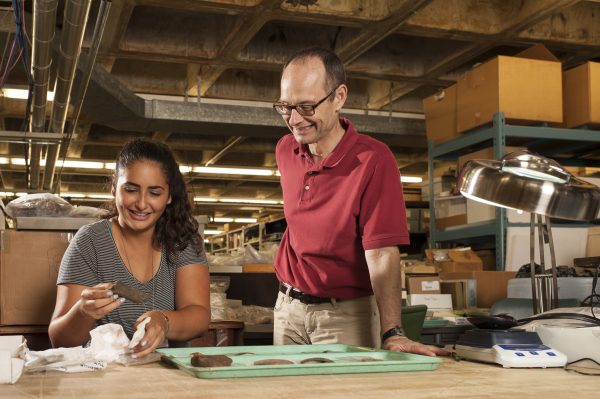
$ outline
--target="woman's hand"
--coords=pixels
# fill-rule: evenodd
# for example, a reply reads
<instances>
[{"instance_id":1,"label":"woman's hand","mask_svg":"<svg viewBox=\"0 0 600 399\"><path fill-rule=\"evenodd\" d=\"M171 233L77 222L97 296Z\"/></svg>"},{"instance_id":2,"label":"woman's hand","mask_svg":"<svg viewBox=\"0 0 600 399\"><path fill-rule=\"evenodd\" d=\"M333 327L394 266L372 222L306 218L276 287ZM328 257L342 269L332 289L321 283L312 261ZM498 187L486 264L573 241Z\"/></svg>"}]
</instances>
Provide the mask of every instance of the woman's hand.
<instances>
[{"instance_id":1,"label":"woman's hand","mask_svg":"<svg viewBox=\"0 0 600 399\"><path fill-rule=\"evenodd\" d=\"M145 325L145 334L139 344L135 346L132 350L134 352L133 357L139 358L147 355L159 347L166 338L169 328L169 320L163 311L152 310L143 314L136 320L134 327L134 332L138 326L146 317L150 317L150 321Z\"/></svg>"},{"instance_id":2,"label":"woman's hand","mask_svg":"<svg viewBox=\"0 0 600 399\"><path fill-rule=\"evenodd\" d=\"M102 283L93 287L85 288L81 293L81 297L78 304L80 312L87 316L97 320L103 317L120 306L124 302L125 298L120 298L110 290L112 287L112 283Z\"/></svg>"}]
</instances>

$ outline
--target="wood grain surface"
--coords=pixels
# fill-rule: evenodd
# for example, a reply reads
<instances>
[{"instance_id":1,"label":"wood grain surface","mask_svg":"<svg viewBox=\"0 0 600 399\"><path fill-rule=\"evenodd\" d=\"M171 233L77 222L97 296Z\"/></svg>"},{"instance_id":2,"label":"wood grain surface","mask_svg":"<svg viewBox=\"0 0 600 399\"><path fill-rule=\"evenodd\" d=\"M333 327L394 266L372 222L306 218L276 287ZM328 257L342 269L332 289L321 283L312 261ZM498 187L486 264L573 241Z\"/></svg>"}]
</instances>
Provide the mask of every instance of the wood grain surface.
<instances>
[{"instance_id":1,"label":"wood grain surface","mask_svg":"<svg viewBox=\"0 0 600 399\"><path fill-rule=\"evenodd\" d=\"M133 367L111 365L103 371L72 374L53 372L23 375L16 385L0 385L0 398L20 399L25 398L145 398L233 398L256 399L279 398L386 398L418 399L423 398L580 398L600 398L600 377L575 374L559 369L504 369L499 366L445 359L436 371L380 373L257 378L221 379L198 379L162 363Z\"/></svg>"}]
</instances>

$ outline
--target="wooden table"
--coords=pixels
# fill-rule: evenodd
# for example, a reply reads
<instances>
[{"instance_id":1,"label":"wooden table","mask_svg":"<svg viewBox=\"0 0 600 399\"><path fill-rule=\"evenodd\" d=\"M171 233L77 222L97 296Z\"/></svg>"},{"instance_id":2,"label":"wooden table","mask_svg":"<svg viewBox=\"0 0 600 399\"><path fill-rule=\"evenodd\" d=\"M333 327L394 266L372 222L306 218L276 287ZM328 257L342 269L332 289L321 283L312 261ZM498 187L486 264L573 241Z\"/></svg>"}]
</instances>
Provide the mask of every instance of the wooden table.
<instances>
[{"instance_id":1,"label":"wooden table","mask_svg":"<svg viewBox=\"0 0 600 399\"><path fill-rule=\"evenodd\" d=\"M244 323L236 321L215 321L210 323L208 331L201 337L195 338L186 343L179 343L175 346L182 346L182 345L195 347L214 346L223 346L244 345L244 340L243 335ZM51 348L51 344L48 335L48 325L23 325L21 326L0 326L0 335L24 335L27 341L28 348L31 350L40 351Z\"/></svg>"},{"instance_id":2,"label":"wooden table","mask_svg":"<svg viewBox=\"0 0 600 399\"><path fill-rule=\"evenodd\" d=\"M277 398L345 398L401 398L406 399L459 397L464 398L598 398L600 394L600 377L578 375L559 369L504 369L500 366L481 364L463 361L459 362L446 358L436 371L355 374L257 378L221 379L208 380L195 378L178 369L159 363L134 367L111 365L103 371L72 374L53 372L23 375L16 385L0 385L0 398L99 398L134 398L235 398L254 399Z\"/></svg>"}]
</instances>

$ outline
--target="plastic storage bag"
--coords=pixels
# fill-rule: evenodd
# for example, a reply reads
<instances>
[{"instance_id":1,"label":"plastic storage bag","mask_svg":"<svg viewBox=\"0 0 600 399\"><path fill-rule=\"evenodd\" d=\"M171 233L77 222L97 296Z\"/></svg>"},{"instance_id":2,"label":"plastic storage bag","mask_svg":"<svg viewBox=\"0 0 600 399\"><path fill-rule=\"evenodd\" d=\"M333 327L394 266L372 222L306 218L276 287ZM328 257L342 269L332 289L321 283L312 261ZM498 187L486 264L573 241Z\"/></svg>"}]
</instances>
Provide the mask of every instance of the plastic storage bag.
<instances>
[{"instance_id":1,"label":"plastic storage bag","mask_svg":"<svg viewBox=\"0 0 600 399\"><path fill-rule=\"evenodd\" d=\"M18 217L61 217L68 216L73 208L74 207L62 198L56 195L48 193L38 193L36 194L28 194L11 201L6 206L6 211L9 217L13 218Z\"/></svg>"}]
</instances>

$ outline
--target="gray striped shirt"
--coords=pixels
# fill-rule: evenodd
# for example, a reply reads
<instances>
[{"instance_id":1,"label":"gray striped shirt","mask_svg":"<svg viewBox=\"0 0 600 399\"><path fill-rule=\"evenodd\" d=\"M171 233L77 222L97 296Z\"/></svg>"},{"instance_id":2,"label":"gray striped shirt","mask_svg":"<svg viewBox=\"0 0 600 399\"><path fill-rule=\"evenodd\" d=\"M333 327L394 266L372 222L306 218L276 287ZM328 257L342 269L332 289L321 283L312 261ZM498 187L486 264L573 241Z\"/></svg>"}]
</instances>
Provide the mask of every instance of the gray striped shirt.
<instances>
[{"instance_id":1,"label":"gray striped shirt","mask_svg":"<svg viewBox=\"0 0 600 399\"><path fill-rule=\"evenodd\" d=\"M204 250L199 257L190 244L185 250L170 255L170 263L167 263L165 250L161 251L160 265L157 273L151 280L144 284L140 283L127 269L118 251L111 233L111 223L107 220L102 220L85 226L80 229L70 243L62 259L58 277L57 284L77 284L91 287L101 283L118 281L130 286L143 290L149 294L150 299L143 303L137 304L127 300L116 309L97 321L97 325L109 323L121 324L130 339L133 333L133 324L142 313L155 309L166 310L175 310L175 274L176 270L187 265L200 264L206 266L207 262Z\"/></svg>"}]
</instances>

